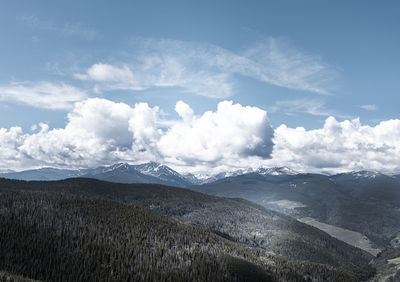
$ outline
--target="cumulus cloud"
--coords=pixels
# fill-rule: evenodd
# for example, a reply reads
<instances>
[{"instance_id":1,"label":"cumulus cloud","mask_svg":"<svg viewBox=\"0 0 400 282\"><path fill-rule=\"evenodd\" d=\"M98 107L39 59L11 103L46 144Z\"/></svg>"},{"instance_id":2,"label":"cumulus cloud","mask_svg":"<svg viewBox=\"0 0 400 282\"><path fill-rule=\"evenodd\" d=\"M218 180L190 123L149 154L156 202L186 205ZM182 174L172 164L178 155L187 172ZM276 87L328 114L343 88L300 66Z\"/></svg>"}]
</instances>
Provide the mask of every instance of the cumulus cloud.
<instances>
[{"instance_id":1,"label":"cumulus cloud","mask_svg":"<svg viewBox=\"0 0 400 282\"><path fill-rule=\"evenodd\" d=\"M75 77L82 80L106 81L120 82L129 81L133 79L133 74L131 70L125 65L120 68L106 64L102 63L92 65L87 71L87 74L75 74Z\"/></svg>"},{"instance_id":2,"label":"cumulus cloud","mask_svg":"<svg viewBox=\"0 0 400 282\"><path fill-rule=\"evenodd\" d=\"M74 103L83 100L87 97L87 94L73 86L62 83L38 82L34 83L30 82L15 82L8 85L0 86L0 101L12 101L22 103L34 107L55 110L67 110L72 109Z\"/></svg>"},{"instance_id":3,"label":"cumulus cloud","mask_svg":"<svg viewBox=\"0 0 400 282\"><path fill-rule=\"evenodd\" d=\"M191 120L192 122L194 116L194 112L189 105L183 102L183 101L179 101L176 103L175 110L185 123L191 123Z\"/></svg>"},{"instance_id":4,"label":"cumulus cloud","mask_svg":"<svg viewBox=\"0 0 400 282\"><path fill-rule=\"evenodd\" d=\"M350 120L339 122L333 117L328 117L322 129L308 130L302 127L294 128L289 128L284 125L279 126L275 131L274 139L275 146L272 154L275 164L288 165L304 171L321 171L334 172L358 170L400 171L400 120L392 120L384 121L374 127L366 125L362 125L358 119Z\"/></svg>"},{"instance_id":5,"label":"cumulus cloud","mask_svg":"<svg viewBox=\"0 0 400 282\"><path fill-rule=\"evenodd\" d=\"M84 73L75 74L75 78L100 82L104 89L117 89L140 90L156 87L178 87L187 92L203 96L218 98L224 98L234 95L237 75L244 76L290 89L306 91L322 94L329 94L329 81L334 78L335 71L318 56L303 53L277 39L264 40L256 45L242 52L233 52L215 45L196 42L196 43L173 40L138 39L133 42L133 50L125 60L122 68L115 65L98 63L93 65Z\"/></svg>"},{"instance_id":6,"label":"cumulus cloud","mask_svg":"<svg viewBox=\"0 0 400 282\"><path fill-rule=\"evenodd\" d=\"M42 128L40 132L24 136L23 144L17 147L18 151L42 164L49 164L77 166L91 166L123 160L141 160L154 157L151 151L151 141L158 132L151 123L151 117L157 115L158 107L150 108L146 103L138 103L133 108L123 103L117 103L104 99L94 98L76 104L73 110L68 115L68 122L65 128L55 129Z\"/></svg>"},{"instance_id":7,"label":"cumulus cloud","mask_svg":"<svg viewBox=\"0 0 400 282\"><path fill-rule=\"evenodd\" d=\"M309 130L302 127L292 128L282 125L273 131L270 125L266 111L256 107L244 106L227 101L220 102L215 111L210 111L197 115L189 105L181 101L176 104L175 109L179 116L180 120L164 120L159 107L151 107L145 103L138 103L133 106L104 99L94 98L76 103L67 116L66 127L50 129L47 124L41 123L31 128L33 132L25 133L20 127L0 128L0 169L5 168L19 169L44 166L91 167L123 161L135 162L158 161L171 166L181 171L201 172L210 173L242 168L255 168L259 166L288 166L300 171L335 172L358 170L400 171L400 120L385 120L376 126L362 125L359 119L347 120L340 122L332 117L327 118L323 127L319 129Z\"/></svg>"},{"instance_id":8,"label":"cumulus cloud","mask_svg":"<svg viewBox=\"0 0 400 282\"><path fill-rule=\"evenodd\" d=\"M272 148L272 144L271 140L273 131L270 125L265 111L255 107L244 107L238 104L234 104L229 101L225 101L218 104L217 112L208 111L199 117L193 117L193 112L190 107L182 102L178 102L176 109L183 121L176 124L169 129L161 138L158 144L159 152L171 162L180 161L186 164L196 164L204 162L215 164L222 163L232 163L236 160L243 158L245 159L250 156L257 156L263 158L269 158Z\"/></svg>"},{"instance_id":9,"label":"cumulus cloud","mask_svg":"<svg viewBox=\"0 0 400 282\"><path fill-rule=\"evenodd\" d=\"M49 129L48 125L42 123L32 128L35 132L29 134L24 132L18 127L0 130L0 167L12 167L17 169L36 166L53 166L90 167L122 161L141 162L153 160L164 162L171 165L186 166L201 164L209 168L222 164L228 164L254 157L261 158L268 158L272 148L271 138L272 130L269 124L266 112L255 107L246 107L226 101L219 104L216 112L207 112L197 118L190 106L182 102L176 103L176 110L182 119L178 121L171 121L168 129L163 132L161 126L167 124L160 118L159 107L151 107L145 103L138 103L132 107L123 103L116 103L105 99L93 98L77 103L68 115L68 122L64 128Z\"/></svg>"},{"instance_id":10,"label":"cumulus cloud","mask_svg":"<svg viewBox=\"0 0 400 282\"><path fill-rule=\"evenodd\" d=\"M21 161L25 158L18 148L23 145L25 137L20 127L11 127L10 129L0 128L0 148L1 164L2 168L11 168L16 166L18 167Z\"/></svg>"}]
</instances>

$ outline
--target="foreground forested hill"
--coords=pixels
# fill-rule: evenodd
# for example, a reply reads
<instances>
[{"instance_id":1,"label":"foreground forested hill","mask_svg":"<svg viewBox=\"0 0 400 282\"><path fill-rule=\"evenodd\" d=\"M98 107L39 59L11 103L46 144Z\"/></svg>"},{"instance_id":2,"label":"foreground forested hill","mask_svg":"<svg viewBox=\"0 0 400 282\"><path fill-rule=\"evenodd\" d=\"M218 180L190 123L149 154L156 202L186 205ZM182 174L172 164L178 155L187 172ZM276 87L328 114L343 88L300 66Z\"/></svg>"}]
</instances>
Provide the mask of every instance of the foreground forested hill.
<instances>
[{"instance_id":1,"label":"foreground forested hill","mask_svg":"<svg viewBox=\"0 0 400 282\"><path fill-rule=\"evenodd\" d=\"M180 221L205 228L232 241L244 243L250 246L258 247L281 256L287 259L315 262L329 265L353 274L361 279L365 279L373 274L373 268L368 264L373 257L367 253L346 244L317 229L297 221L289 217L241 199L230 199L211 196L183 189L158 185L142 184L125 184L111 183L90 179L69 179L55 182L35 181L30 182L0 179L0 190L35 191L46 191L59 192L118 201L153 209Z\"/></svg>"},{"instance_id":2,"label":"foreground forested hill","mask_svg":"<svg viewBox=\"0 0 400 282\"><path fill-rule=\"evenodd\" d=\"M39 192L10 192L0 192L0 269L8 273L43 281L358 281L354 276L324 265L302 262L286 261L264 250L232 242L201 228L178 222L157 212L140 207L99 199L95 199L63 193Z\"/></svg>"}]
</instances>

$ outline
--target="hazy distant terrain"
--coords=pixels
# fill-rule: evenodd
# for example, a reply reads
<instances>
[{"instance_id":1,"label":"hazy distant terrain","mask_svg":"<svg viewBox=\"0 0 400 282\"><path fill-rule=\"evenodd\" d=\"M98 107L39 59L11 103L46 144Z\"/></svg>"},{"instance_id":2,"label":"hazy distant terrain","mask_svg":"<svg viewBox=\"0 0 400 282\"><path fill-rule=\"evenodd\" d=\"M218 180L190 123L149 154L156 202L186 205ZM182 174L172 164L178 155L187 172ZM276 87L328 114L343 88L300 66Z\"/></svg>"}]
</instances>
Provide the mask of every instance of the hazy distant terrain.
<instances>
[{"instance_id":1,"label":"hazy distant terrain","mask_svg":"<svg viewBox=\"0 0 400 282\"><path fill-rule=\"evenodd\" d=\"M177 172L166 166L153 162L146 163L137 165L130 165L126 163L119 163L109 166L105 166L89 169L68 169L46 168L26 170L17 172L6 172L0 173L0 177L21 180L60 180L68 178L79 177L93 178L107 181L125 183L154 183L168 185L178 187L183 187L195 184Z\"/></svg>"},{"instance_id":2,"label":"hazy distant terrain","mask_svg":"<svg viewBox=\"0 0 400 282\"><path fill-rule=\"evenodd\" d=\"M308 217L320 222L360 233L373 243L371 247L375 249L383 249L396 243L396 237L400 230L400 183L398 177L369 172L361 172L329 176L314 174L301 174L289 175L285 174L275 175L262 175L253 173L222 179L213 183L191 187L193 190L213 195L228 197L240 197L294 217L298 219Z\"/></svg>"}]
</instances>

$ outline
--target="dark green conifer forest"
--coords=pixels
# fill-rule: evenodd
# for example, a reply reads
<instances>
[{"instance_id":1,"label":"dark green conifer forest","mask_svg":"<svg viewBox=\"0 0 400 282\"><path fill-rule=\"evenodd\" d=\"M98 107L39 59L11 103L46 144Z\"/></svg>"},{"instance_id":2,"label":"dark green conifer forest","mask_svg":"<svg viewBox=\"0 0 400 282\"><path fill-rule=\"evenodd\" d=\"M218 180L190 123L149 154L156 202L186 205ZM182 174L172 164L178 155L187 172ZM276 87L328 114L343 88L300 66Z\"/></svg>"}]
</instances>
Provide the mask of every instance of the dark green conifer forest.
<instances>
[{"instance_id":1,"label":"dark green conifer forest","mask_svg":"<svg viewBox=\"0 0 400 282\"><path fill-rule=\"evenodd\" d=\"M0 268L3 272L1 278L17 275L27 278L42 281L357 281L356 277L332 267L314 263L285 260L262 249L232 242L202 228L178 222L155 211L132 205L58 192L29 192L3 191L0 195Z\"/></svg>"}]
</instances>

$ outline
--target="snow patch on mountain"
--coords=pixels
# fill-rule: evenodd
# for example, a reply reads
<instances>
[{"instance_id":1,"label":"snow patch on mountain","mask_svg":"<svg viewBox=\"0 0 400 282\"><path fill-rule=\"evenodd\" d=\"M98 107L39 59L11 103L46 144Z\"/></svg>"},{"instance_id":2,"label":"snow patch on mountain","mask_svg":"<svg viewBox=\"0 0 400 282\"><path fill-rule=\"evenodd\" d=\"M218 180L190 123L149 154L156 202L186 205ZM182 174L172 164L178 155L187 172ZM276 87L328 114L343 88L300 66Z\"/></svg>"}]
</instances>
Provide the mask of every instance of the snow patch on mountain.
<instances>
[{"instance_id":1,"label":"snow patch on mountain","mask_svg":"<svg viewBox=\"0 0 400 282\"><path fill-rule=\"evenodd\" d=\"M169 167L156 162L151 162L138 165L136 165L132 166L138 171L146 175L157 177L170 176L172 175L177 177L184 178L184 177L174 170L170 168Z\"/></svg>"},{"instance_id":2,"label":"snow patch on mountain","mask_svg":"<svg viewBox=\"0 0 400 282\"><path fill-rule=\"evenodd\" d=\"M291 169L287 167L275 167L271 168L261 167L257 169L256 172L257 173L261 175L272 175L276 176L285 175L295 175L299 174L298 172Z\"/></svg>"}]
</instances>

